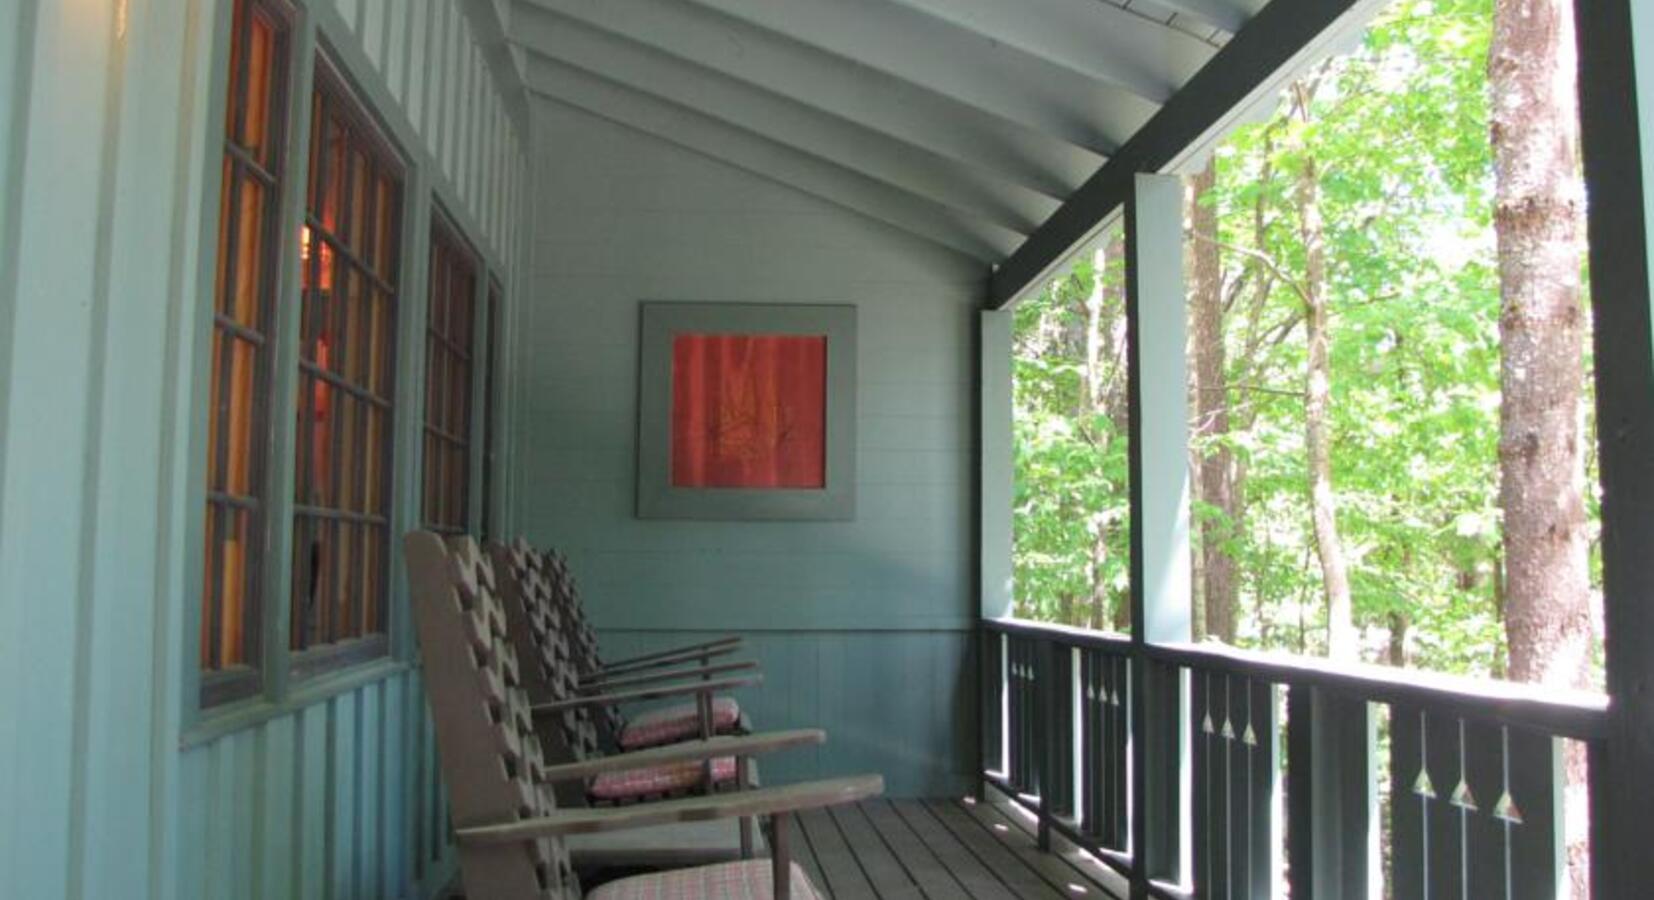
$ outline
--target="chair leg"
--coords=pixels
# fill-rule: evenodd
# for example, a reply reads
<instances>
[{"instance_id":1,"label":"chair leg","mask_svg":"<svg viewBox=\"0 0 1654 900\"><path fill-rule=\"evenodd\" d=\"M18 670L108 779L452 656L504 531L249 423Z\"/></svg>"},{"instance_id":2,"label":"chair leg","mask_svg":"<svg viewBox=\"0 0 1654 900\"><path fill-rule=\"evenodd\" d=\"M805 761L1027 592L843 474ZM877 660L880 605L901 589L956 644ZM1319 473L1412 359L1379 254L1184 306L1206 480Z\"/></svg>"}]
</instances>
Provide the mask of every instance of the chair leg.
<instances>
[{"instance_id":1,"label":"chair leg","mask_svg":"<svg viewBox=\"0 0 1654 900\"><path fill-rule=\"evenodd\" d=\"M701 740L708 740L714 735L712 698L709 693L696 694L696 705L699 722ZM716 783L714 759L709 757L703 762L703 785L705 794L709 795L714 794Z\"/></svg>"},{"instance_id":2,"label":"chair leg","mask_svg":"<svg viewBox=\"0 0 1654 900\"><path fill-rule=\"evenodd\" d=\"M753 827L754 817L744 816L738 820L741 859L746 860L752 859L754 854L754 832ZM752 763L750 757L741 756L736 758L737 774L736 791L752 788L751 777Z\"/></svg>"},{"instance_id":3,"label":"chair leg","mask_svg":"<svg viewBox=\"0 0 1654 900\"><path fill-rule=\"evenodd\" d=\"M778 812L771 816L771 845L772 891L774 900L790 900L791 868L788 833L790 813Z\"/></svg>"}]
</instances>

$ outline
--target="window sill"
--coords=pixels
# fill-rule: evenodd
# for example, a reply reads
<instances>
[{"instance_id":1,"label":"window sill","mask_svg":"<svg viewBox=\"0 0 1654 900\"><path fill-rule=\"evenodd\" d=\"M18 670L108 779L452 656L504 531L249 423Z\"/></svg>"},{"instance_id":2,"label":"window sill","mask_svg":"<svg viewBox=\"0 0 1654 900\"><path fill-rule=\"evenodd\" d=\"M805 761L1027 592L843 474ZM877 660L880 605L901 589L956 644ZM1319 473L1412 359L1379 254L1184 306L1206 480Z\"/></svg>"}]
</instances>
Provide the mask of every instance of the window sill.
<instances>
[{"instance_id":1,"label":"window sill","mask_svg":"<svg viewBox=\"0 0 1654 900\"><path fill-rule=\"evenodd\" d=\"M414 668L407 662L384 657L304 681L282 702L274 702L258 697L202 712L200 719L181 733L179 748L184 750L210 743L223 737L293 713L331 698L389 678Z\"/></svg>"}]
</instances>

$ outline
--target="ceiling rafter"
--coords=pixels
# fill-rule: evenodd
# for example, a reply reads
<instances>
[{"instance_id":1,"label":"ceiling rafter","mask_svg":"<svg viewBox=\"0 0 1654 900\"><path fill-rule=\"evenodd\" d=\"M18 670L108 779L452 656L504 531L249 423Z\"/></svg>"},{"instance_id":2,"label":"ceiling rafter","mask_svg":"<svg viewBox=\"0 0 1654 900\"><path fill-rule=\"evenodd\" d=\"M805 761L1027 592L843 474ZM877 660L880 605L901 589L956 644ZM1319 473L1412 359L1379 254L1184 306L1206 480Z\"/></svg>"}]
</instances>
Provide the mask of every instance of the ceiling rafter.
<instances>
[{"instance_id":1,"label":"ceiling rafter","mask_svg":"<svg viewBox=\"0 0 1654 900\"><path fill-rule=\"evenodd\" d=\"M529 60L528 83L532 92L809 194L984 262L1001 259L1021 242L1021 235L988 222L961 217L949 209L832 162L800 152L763 135L569 65L536 55Z\"/></svg>"},{"instance_id":2,"label":"ceiling rafter","mask_svg":"<svg viewBox=\"0 0 1654 900\"><path fill-rule=\"evenodd\" d=\"M536 16L518 25L533 52L746 129L761 121L765 137L804 153L831 161L956 211L960 216L979 217L1023 235L1030 233L1059 206L1056 200L850 122L834 117L753 84L710 71L631 40L567 19L550 20Z\"/></svg>"},{"instance_id":3,"label":"ceiling rafter","mask_svg":"<svg viewBox=\"0 0 1654 900\"><path fill-rule=\"evenodd\" d=\"M1186 33L1099 0L1023 0L1012 5L999 0L896 0L896 2L974 33L1040 57L1089 78L1121 87L1161 105L1215 53L1216 48Z\"/></svg>"},{"instance_id":4,"label":"ceiling rafter","mask_svg":"<svg viewBox=\"0 0 1654 900\"><path fill-rule=\"evenodd\" d=\"M513 40L532 43L540 32L532 26L555 14L630 39L703 68L771 90L810 107L1012 181L1060 201L1101 166L1106 157L1034 129L792 39L680 0L608 0L599 4L577 0L518 0ZM1139 122L1104 120L1105 126L1124 135Z\"/></svg>"},{"instance_id":5,"label":"ceiling rafter","mask_svg":"<svg viewBox=\"0 0 1654 900\"><path fill-rule=\"evenodd\" d=\"M684 0L726 14L951 97L1001 117L1016 121L1107 156L1158 109L1158 105L1123 89L1084 77L1065 67L917 11L880 0L840 0L778 4L770 0ZM1123 132L1108 122L1127 122L1131 126Z\"/></svg>"}]
</instances>

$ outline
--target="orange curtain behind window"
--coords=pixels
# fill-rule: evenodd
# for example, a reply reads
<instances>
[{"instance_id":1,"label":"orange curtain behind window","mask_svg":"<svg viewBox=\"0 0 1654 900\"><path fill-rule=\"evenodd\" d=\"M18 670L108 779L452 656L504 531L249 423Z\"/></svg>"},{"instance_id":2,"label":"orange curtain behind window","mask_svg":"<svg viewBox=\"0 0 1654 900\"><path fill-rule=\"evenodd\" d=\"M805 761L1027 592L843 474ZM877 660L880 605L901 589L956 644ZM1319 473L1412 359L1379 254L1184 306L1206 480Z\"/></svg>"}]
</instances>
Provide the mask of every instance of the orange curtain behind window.
<instances>
[{"instance_id":1,"label":"orange curtain behind window","mask_svg":"<svg viewBox=\"0 0 1654 900\"><path fill-rule=\"evenodd\" d=\"M826 342L825 336L680 334L673 340L672 485L679 487L722 488L818 489L825 487Z\"/></svg>"}]
</instances>

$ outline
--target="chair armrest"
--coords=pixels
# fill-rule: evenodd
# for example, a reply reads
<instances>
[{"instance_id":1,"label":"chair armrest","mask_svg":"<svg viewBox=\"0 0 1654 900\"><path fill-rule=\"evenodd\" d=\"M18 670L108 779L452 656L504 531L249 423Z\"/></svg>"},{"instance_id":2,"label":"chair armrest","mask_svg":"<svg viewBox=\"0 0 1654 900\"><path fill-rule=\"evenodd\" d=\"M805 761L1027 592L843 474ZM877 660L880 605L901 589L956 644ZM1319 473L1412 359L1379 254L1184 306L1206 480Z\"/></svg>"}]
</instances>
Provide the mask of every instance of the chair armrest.
<instances>
[{"instance_id":1,"label":"chair armrest","mask_svg":"<svg viewBox=\"0 0 1654 900\"><path fill-rule=\"evenodd\" d=\"M549 714L585 707L631 703L670 697L698 694L707 694L760 684L763 680L763 675L756 674L747 676L718 680L693 682L561 700L534 705L531 712L536 716Z\"/></svg>"},{"instance_id":2,"label":"chair armrest","mask_svg":"<svg viewBox=\"0 0 1654 900\"><path fill-rule=\"evenodd\" d=\"M592 681L654 669L704 661L712 657L723 656L736 652L741 648L739 641L719 646L713 646L702 649L681 650L644 660L636 660L624 663L604 665L580 676L582 681Z\"/></svg>"},{"instance_id":3,"label":"chair armrest","mask_svg":"<svg viewBox=\"0 0 1654 900\"><path fill-rule=\"evenodd\" d=\"M708 740L696 740L633 752L617 754L594 759L545 767L541 782L546 783L580 780L609 772L624 771L669 763L725 757L747 757L770 753L794 747L823 744L826 739L825 731L818 729L800 729L739 736L716 737Z\"/></svg>"},{"instance_id":4,"label":"chair armrest","mask_svg":"<svg viewBox=\"0 0 1654 900\"><path fill-rule=\"evenodd\" d=\"M600 669L608 670L633 664L651 661L666 657L673 657L702 652L714 648L739 646L745 639L732 635L700 643L680 646L624 658L601 661Z\"/></svg>"},{"instance_id":5,"label":"chair armrest","mask_svg":"<svg viewBox=\"0 0 1654 900\"><path fill-rule=\"evenodd\" d=\"M653 825L779 814L853 802L882 794L884 787L882 775L861 775L721 794L617 807L561 810L546 816L514 822L457 829L458 842L475 846L515 843L532 839L645 827Z\"/></svg>"},{"instance_id":6,"label":"chair armrest","mask_svg":"<svg viewBox=\"0 0 1654 900\"><path fill-rule=\"evenodd\" d=\"M628 687L659 682L693 678L706 678L717 674L754 669L758 667L758 661L746 660L725 663L702 667L681 669L628 676L590 682L581 684L578 689L582 692L606 691L611 692L622 687Z\"/></svg>"}]
</instances>

